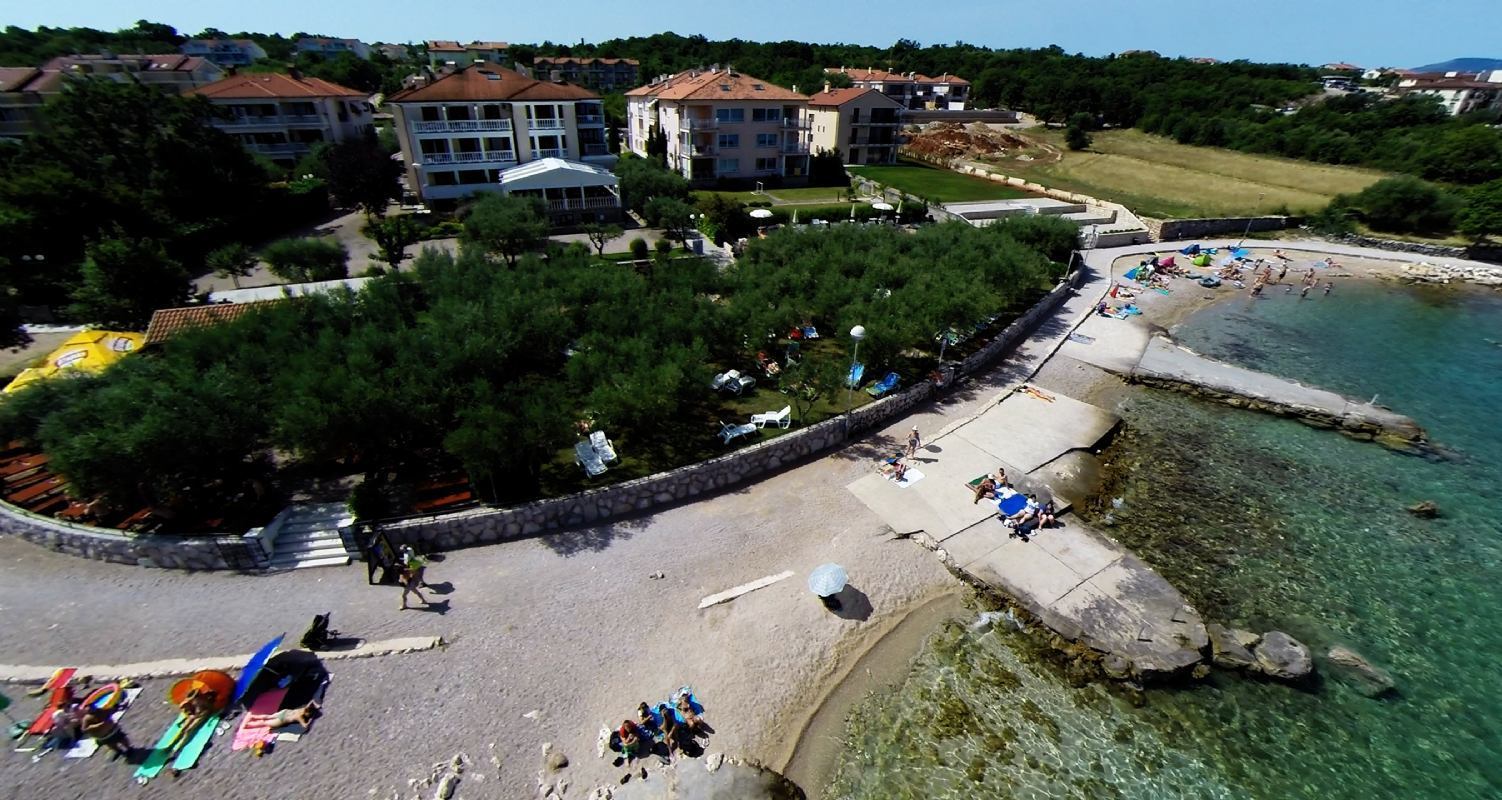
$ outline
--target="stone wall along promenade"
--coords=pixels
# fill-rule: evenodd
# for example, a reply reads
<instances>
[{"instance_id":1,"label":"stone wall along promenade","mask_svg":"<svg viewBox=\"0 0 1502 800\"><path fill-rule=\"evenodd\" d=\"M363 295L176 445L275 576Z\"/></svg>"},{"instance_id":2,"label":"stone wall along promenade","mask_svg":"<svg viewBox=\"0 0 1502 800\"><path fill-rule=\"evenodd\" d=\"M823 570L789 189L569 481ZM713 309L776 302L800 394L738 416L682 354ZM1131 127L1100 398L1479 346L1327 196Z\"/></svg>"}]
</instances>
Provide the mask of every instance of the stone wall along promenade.
<instances>
[{"instance_id":1,"label":"stone wall along promenade","mask_svg":"<svg viewBox=\"0 0 1502 800\"><path fill-rule=\"evenodd\" d=\"M34 514L0 502L0 533L16 536L49 550L74 556L113 563L194 571L235 569L252 570L264 567L266 560L249 537L208 535L191 537L125 534L107 529L72 524Z\"/></svg>"},{"instance_id":2,"label":"stone wall along promenade","mask_svg":"<svg viewBox=\"0 0 1502 800\"><path fill-rule=\"evenodd\" d=\"M1348 234L1325 237L1339 243L1391 251L1413 253L1441 258L1464 259L1494 263L1502 263L1502 246L1481 244L1464 247L1457 247L1425 243L1411 242Z\"/></svg>"},{"instance_id":3,"label":"stone wall along promenade","mask_svg":"<svg viewBox=\"0 0 1502 800\"><path fill-rule=\"evenodd\" d=\"M1158 224L1157 241L1171 241L1200 238L1221 235L1243 235L1247 232L1277 231L1299 226L1300 218L1288 216L1262 216L1258 217L1240 217L1163 220Z\"/></svg>"}]
</instances>

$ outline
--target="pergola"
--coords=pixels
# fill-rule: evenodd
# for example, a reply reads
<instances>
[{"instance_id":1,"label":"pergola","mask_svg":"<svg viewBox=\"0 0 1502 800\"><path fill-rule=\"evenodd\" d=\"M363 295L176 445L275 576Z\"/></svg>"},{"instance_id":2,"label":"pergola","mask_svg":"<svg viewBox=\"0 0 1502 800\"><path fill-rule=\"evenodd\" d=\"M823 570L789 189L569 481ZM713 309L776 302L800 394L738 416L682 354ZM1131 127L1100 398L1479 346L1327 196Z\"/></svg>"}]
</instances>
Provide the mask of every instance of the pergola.
<instances>
[{"instance_id":1,"label":"pergola","mask_svg":"<svg viewBox=\"0 0 1502 800\"><path fill-rule=\"evenodd\" d=\"M608 170L589 164L558 158L545 158L504 170L499 177L501 191L508 195L537 197L544 201L551 219L560 224L586 221L619 219L621 207L616 176Z\"/></svg>"}]
</instances>

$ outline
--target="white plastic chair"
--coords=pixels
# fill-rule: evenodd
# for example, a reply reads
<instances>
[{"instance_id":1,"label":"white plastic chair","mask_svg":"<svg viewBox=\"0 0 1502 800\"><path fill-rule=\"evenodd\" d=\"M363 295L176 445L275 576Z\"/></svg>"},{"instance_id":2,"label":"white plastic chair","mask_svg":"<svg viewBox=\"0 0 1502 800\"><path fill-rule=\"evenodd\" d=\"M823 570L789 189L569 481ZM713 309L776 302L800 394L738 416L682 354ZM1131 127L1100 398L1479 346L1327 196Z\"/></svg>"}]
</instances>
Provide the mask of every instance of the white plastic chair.
<instances>
[{"instance_id":1,"label":"white plastic chair","mask_svg":"<svg viewBox=\"0 0 1502 800\"><path fill-rule=\"evenodd\" d=\"M603 431L596 431L591 433L589 439L591 447L603 462L613 462L619 460L610 440Z\"/></svg>"},{"instance_id":2,"label":"white plastic chair","mask_svg":"<svg viewBox=\"0 0 1502 800\"><path fill-rule=\"evenodd\" d=\"M769 412L753 414L750 422L757 428L764 428L768 423L784 429L789 428L791 423L790 414L791 410L790 406L786 406L778 412Z\"/></svg>"},{"instance_id":3,"label":"white plastic chair","mask_svg":"<svg viewBox=\"0 0 1502 800\"><path fill-rule=\"evenodd\" d=\"M607 471L607 466L589 442L581 441L576 443L574 447L576 455L575 460L585 471L588 476L595 477Z\"/></svg>"}]
</instances>

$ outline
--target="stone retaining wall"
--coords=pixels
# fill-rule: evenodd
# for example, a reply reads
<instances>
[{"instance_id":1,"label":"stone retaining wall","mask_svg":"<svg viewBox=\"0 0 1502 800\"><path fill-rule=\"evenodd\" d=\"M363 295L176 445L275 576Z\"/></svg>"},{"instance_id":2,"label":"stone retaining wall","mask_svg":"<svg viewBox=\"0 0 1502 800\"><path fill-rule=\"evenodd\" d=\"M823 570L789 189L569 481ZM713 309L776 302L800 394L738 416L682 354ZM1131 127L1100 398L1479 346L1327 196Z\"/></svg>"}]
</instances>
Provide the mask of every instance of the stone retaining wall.
<instances>
[{"instance_id":1,"label":"stone retaining wall","mask_svg":"<svg viewBox=\"0 0 1502 800\"><path fill-rule=\"evenodd\" d=\"M265 556L254 543L241 536L205 536L184 537L149 535L139 536L70 523L30 513L0 502L0 533L17 536L34 544L59 553L113 563L194 571L207 570L253 570L265 568Z\"/></svg>"},{"instance_id":2,"label":"stone retaining wall","mask_svg":"<svg viewBox=\"0 0 1502 800\"><path fill-rule=\"evenodd\" d=\"M1349 245L1432 256L1436 258L1466 259L1494 263L1502 263L1502 246L1486 245L1474 245L1467 247L1459 247L1395 240L1351 234L1342 234L1323 237L1331 241Z\"/></svg>"},{"instance_id":3,"label":"stone retaining wall","mask_svg":"<svg viewBox=\"0 0 1502 800\"><path fill-rule=\"evenodd\" d=\"M1299 226L1301 219L1289 216L1264 216L1260 217L1242 217L1163 220L1158 223L1157 241L1171 241L1201 238L1219 235L1242 235L1248 231L1257 232L1282 230Z\"/></svg>"}]
</instances>

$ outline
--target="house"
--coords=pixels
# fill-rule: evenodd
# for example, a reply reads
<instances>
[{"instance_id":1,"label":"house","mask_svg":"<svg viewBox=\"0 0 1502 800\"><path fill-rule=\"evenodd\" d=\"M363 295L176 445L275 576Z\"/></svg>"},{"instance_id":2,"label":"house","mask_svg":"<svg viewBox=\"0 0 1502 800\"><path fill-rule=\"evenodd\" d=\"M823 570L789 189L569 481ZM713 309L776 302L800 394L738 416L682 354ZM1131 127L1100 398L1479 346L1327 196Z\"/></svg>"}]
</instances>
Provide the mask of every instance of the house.
<instances>
[{"instance_id":1,"label":"house","mask_svg":"<svg viewBox=\"0 0 1502 800\"><path fill-rule=\"evenodd\" d=\"M411 48L405 44L401 44L390 43L376 45L376 51L389 60L396 62L409 61L412 56Z\"/></svg>"},{"instance_id":2,"label":"house","mask_svg":"<svg viewBox=\"0 0 1502 800\"><path fill-rule=\"evenodd\" d=\"M1330 90L1351 91L1355 86L1355 79L1349 76L1343 75L1324 75L1319 79L1325 89Z\"/></svg>"},{"instance_id":3,"label":"house","mask_svg":"<svg viewBox=\"0 0 1502 800\"><path fill-rule=\"evenodd\" d=\"M1453 116L1479 111L1502 110L1502 69L1478 73L1411 74L1401 77L1394 90L1400 95L1416 94L1437 97L1446 112Z\"/></svg>"},{"instance_id":4,"label":"house","mask_svg":"<svg viewBox=\"0 0 1502 800\"><path fill-rule=\"evenodd\" d=\"M314 55L326 59L333 59L345 53L349 53L360 59L370 59L370 47L357 39L344 39L324 37L303 37L295 41L294 48L294 53L298 55Z\"/></svg>"},{"instance_id":5,"label":"house","mask_svg":"<svg viewBox=\"0 0 1502 800\"><path fill-rule=\"evenodd\" d=\"M966 110L970 86L969 81L946 73L936 78L913 73L915 88L914 102L916 108L959 111Z\"/></svg>"},{"instance_id":6,"label":"house","mask_svg":"<svg viewBox=\"0 0 1502 800\"><path fill-rule=\"evenodd\" d=\"M699 186L722 180L807 182L809 159L809 122L805 95L719 65L668 75L626 93L629 149L646 156L648 139L655 130L666 136L667 165Z\"/></svg>"},{"instance_id":7,"label":"house","mask_svg":"<svg viewBox=\"0 0 1502 800\"><path fill-rule=\"evenodd\" d=\"M218 65L203 58L178 54L140 55L99 54L66 56L52 59L40 67L0 67L0 139L16 139L27 135L34 129L40 110L47 98L62 92L68 79L85 78L134 82L156 87L167 94L177 94L218 80L225 73Z\"/></svg>"},{"instance_id":8,"label":"house","mask_svg":"<svg viewBox=\"0 0 1502 800\"><path fill-rule=\"evenodd\" d=\"M428 54L430 69L438 70L445 66L464 67L477 62L502 65L509 60L509 44L505 42L489 41L473 41L466 45L452 40L430 40L425 43Z\"/></svg>"},{"instance_id":9,"label":"house","mask_svg":"<svg viewBox=\"0 0 1502 800\"><path fill-rule=\"evenodd\" d=\"M901 122L905 108L894 99L874 89L849 88L833 89L826 83L823 90L810 96L808 114L810 119L811 149L814 154L830 151L838 152L845 164L895 164Z\"/></svg>"},{"instance_id":10,"label":"house","mask_svg":"<svg viewBox=\"0 0 1502 800\"><path fill-rule=\"evenodd\" d=\"M1322 65L1320 69L1327 72L1353 72L1358 73L1362 72L1362 68L1356 65L1344 62L1335 62Z\"/></svg>"},{"instance_id":11,"label":"house","mask_svg":"<svg viewBox=\"0 0 1502 800\"><path fill-rule=\"evenodd\" d=\"M208 59L216 64L226 67L237 66L245 66L267 57L266 52L251 39L191 39L180 46L180 52L184 55Z\"/></svg>"},{"instance_id":12,"label":"house","mask_svg":"<svg viewBox=\"0 0 1502 800\"><path fill-rule=\"evenodd\" d=\"M212 124L239 140L248 150L285 166L292 166L318 143L344 141L365 135L373 130L372 110L365 93L316 78L306 77L294 70L288 74L272 73L238 74L190 91L189 95L202 96L225 114Z\"/></svg>"},{"instance_id":13,"label":"house","mask_svg":"<svg viewBox=\"0 0 1502 800\"><path fill-rule=\"evenodd\" d=\"M876 69L853 69L842 67L825 69L826 74L841 73L850 79L854 88L877 90L895 100L905 108L912 110L934 109L941 110L963 110L967 107L970 84L967 80L946 73L939 77L929 77L914 72L900 73Z\"/></svg>"},{"instance_id":14,"label":"house","mask_svg":"<svg viewBox=\"0 0 1502 800\"><path fill-rule=\"evenodd\" d=\"M633 59L607 58L548 57L535 57L533 63L534 74L543 77L552 77L586 85L601 91L609 92L634 87L639 84L639 62Z\"/></svg>"},{"instance_id":15,"label":"house","mask_svg":"<svg viewBox=\"0 0 1502 800\"><path fill-rule=\"evenodd\" d=\"M598 95L573 83L536 80L488 63L475 63L419 86L394 93L384 105L392 111L407 170L409 188L425 200L455 200L480 191L499 191L501 171L548 157L611 166L615 159L607 151L603 105Z\"/></svg>"},{"instance_id":16,"label":"house","mask_svg":"<svg viewBox=\"0 0 1502 800\"><path fill-rule=\"evenodd\" d=\"M549 157L505 169L499 175L500 192L512 196L533 197L543 201L550 223L555 226L574 226L591 222L616 222L621 220L623 212L616 177L611 170L601 166L553 157Z\"/></svg>"}]
</instances>

